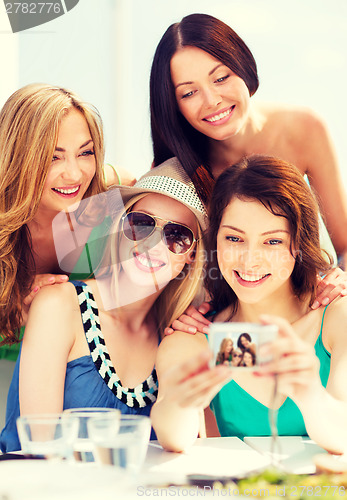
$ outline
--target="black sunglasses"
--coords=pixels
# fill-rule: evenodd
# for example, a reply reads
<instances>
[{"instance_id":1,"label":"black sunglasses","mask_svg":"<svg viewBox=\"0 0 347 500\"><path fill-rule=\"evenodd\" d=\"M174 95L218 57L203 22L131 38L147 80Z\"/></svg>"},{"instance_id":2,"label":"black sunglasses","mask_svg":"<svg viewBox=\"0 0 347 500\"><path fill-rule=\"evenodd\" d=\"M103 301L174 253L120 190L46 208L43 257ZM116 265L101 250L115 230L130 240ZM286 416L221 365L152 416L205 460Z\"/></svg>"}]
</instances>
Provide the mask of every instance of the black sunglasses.
<instances>
[{"instance_id":1,"label":"black sunglasses","mask_svg":"<svg viewBox=\"0 0 347 500\"><path fill-rule=\"evenodd\" d=\"M122 222L122 230L126 238L131 241L141 241L151 236L157 227L161 229L162 233L162 238L167 247L172 253L181 255L187 253L193 246L197 240L194 235L192 230L185 225L166 220L160 217L154 216L142 212L132 211L123 215ZM162 226L157 226L157 219L166 223Z\"/></svg>"}]
</instances>

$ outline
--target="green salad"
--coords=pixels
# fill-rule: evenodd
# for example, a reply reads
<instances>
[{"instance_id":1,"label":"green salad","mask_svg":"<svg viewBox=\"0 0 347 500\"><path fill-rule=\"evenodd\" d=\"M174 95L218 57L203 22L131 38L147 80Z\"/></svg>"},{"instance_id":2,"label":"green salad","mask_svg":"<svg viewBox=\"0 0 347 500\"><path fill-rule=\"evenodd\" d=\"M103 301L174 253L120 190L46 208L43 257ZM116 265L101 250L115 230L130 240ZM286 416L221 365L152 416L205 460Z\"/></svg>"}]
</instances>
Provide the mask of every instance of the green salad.
<instances>
[{"instance_id":1,"label":"green salad","mask_svg":"<svg viewBox=\"0 0 347 500\"><path fill-rule=\"evenodd\" d=\"M238 491L233 491L233 495L238 495L250 498L280 498L312 500L320 498L329 500L333 499L338 500L346 496L347 498L347 474L321 474L303 475L287 474L276 469L268 469L261 473L253 475L239 480L234 483ZM228 486L226 483L223 488Z\"/></svg>"}]
</instances>

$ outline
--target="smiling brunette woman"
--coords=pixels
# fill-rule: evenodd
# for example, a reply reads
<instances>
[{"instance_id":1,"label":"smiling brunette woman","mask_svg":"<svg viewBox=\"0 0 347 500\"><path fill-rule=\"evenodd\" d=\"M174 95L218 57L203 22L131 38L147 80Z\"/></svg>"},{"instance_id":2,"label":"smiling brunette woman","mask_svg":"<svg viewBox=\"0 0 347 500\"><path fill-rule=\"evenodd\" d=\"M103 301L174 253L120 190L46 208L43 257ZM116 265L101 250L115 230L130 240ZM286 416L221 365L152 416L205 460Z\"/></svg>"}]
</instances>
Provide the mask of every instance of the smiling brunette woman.
<instances>
[{"instance_id":1,"label":"smiling brunette woman","mask_svg":"<svg viewBox=\"0 0 347 500\"><path fill-rule=\"evenodd\" d=\"M206 283L214 311L213 321L276 323L279 328L279 336L263 354L273 360L257 368L258 373L230 369L233 379L223 387L211 403L222 436L262 436L271 435L268 416L269 408L278 408L278 434L283 435L309 435L321 446L338 453L347 451L347 391L346 387L347 367L347 353L345 327L347 319L347 297L341 297L325 308L313 310L309 307L314 299L316 274L327 270L329 266L322 256L319 241L318 206L300 171L288 163L272 157L254 156L230 167L217 180L211 199L208 250L212 258L208 264ZM182 449L190 442L185 429L189 429L197 411L190 399L197 391L197 383L208 369L182 376L178 371L170 373L170 356L174 359L178 349L189 359L205 355L207 340L203 334L189 335L176 331L159 348L161 355L158 369L167 370L169 375L168 388L177 387L176 410L164 398L156 405L168 408L161 427L161 439L174 449L179 445ZM277 377L278 393L274 402L274 373ZM253 352L249 350L245 364L251 365ZM201 393L200 405L208 405L209 401ZM184 384L185 391L179 391L180 384Z\"/></svg>"},{"instance_id":2,"label":"smiling brunette woman","mask_svg":"<svg viewBox=\"0 0 347 500\"><path fill-rule=\"evenodd\" d=\"M159 42L153 60L150 83L151 124L155 166L175 155L195 183L203 199L209 199L214 180L229 166L252 154L263 154L275 156L295 164L302 174L307 174L311 185L320 197L322 213L337 254L342 257L347 250L347 200L330 137L322 121L308 109L275 104L254 102L251 98L259 86L256 63L251 52L242 39L226 24L210 15L202 14L191 14L169 27Z\"/></svg>"}]
</instances>

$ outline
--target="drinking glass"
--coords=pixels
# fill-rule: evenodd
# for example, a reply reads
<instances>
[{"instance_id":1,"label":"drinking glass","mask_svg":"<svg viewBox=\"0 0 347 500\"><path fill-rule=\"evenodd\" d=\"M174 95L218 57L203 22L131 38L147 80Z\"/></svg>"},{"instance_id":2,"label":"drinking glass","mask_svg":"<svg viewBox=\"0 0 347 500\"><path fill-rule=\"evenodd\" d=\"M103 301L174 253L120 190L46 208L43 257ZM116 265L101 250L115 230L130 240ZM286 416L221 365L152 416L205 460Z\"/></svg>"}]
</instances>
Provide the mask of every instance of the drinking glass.
<instances>
[{"instance_id":1,"label":"drinking glass","mask_svg":"<svg viewBox=\"0 0 347 500\"><path fill-rule=\"evenodd\" d=\"M20 416L16 421L20 443L23 452L34 457L41 456L45 458L58 460L69 459L72 455L72 446L78 432L78 420L74 419L67 420L63 419L61 414L35 414L37 415Z\"/></svg>"},{"instance_id":2,"label":"drinking glass","mask_svg":"<svg viewBox=\"0 0 347 500\"><path fill-rule=\"evenodd\" d=\"M120 410L111 408L85 407L87 408L73 408L64 410L62 415L64 420L74 419L78 419L78 433L73 443L73 456L76 462L81 462L86 463L95 462L94 451L94 444L89 435L89 431L87 423L91 420L100 417L104 417L106 420L111 419L114 421L118 421L121 414Z\"/></svg>"},{"instance_id":3,"label":"drinking glass","mask_svg":"<svg viewBox=\"0 0 347 500\"><path fill-rule=\"evenodd\" d=\"M116 423L102 416L89 421L88 424L89 435L95 446L95 458L98 463L104 465L112 465L124 470L128 476L130 480L136 480L144 462L148 446L150 436L151 426L149 417L141 415L121 415L120 420Z\"/></svg>"}]
</instances>

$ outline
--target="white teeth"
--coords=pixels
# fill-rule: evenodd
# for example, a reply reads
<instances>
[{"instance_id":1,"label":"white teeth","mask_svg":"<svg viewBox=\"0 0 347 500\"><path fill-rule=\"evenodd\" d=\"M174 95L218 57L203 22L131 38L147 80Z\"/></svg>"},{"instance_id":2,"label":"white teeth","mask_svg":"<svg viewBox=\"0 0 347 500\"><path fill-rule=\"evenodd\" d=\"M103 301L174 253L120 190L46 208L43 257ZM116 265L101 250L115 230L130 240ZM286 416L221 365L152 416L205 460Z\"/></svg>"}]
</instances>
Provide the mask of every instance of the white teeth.
<instances>
[{"instance_id":1,"label":"white teeth","mask_svg":"<svg viewBox=\"0 0 347 500\"><path fill-rule=\"evenodd\" d=\"M224 112L214 116L210 118L206 118L207 121L210 122L214 122L220 120L225 117L229 115L231 112L231 108L228 109L228 110Z\"/></svg>"},{"instance_id":2,"label":"white teeth","mask_svg":"<svg viewBox=\"0 0 347 500\"><path fill-rule=\"evenodd\" d=\"M240 276L242 280L250 282L255 282L260 280L266 276L268 274L260 275L250 275L242 273L238 271L238 275Z\"/></svg>"},{"instance_id":3,"label":"white teeth","mask_svg":"<svg viewBox=\"0 0 347 500\"><path fill-rule=\"evenodd\" d=\"M68 189L54 188L52 188L56 191L63 194L71 194L77 192L79 189L79 187L74 187L76 188Z\"/></svg>"},{"instance_id":4,"label":"white teeth","mask_svg":"<svg viewBox=\"0 0 347 500\"><path fill-rule=\"evenodd\" d=\"M141 264L149 268L160 267L164 265L165 264L161 261L151 258L149 259L142 254L140 255L136 255L137 260L138 259Z\"/></svg>"}]
</instances>

